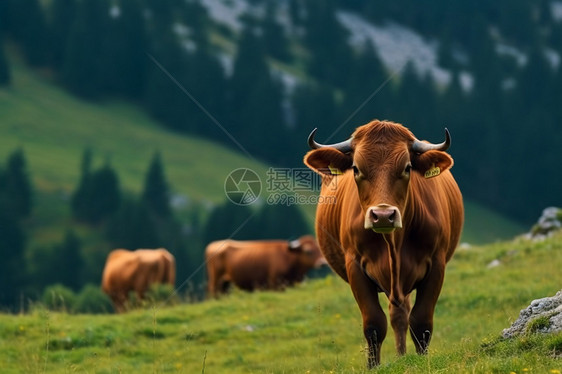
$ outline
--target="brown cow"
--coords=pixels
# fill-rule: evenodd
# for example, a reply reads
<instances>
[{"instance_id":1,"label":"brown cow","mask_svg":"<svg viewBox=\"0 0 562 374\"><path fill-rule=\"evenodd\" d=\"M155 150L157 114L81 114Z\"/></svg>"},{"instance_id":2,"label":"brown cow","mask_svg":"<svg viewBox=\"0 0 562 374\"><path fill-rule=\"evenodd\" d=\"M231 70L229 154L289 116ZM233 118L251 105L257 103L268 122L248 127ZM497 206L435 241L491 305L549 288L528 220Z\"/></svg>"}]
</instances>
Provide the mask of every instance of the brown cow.
<instances>
[{"instance_id":1,"label":"brown cow","mask_svg":"<svg viewBox=\"0 0 562 374\"><path fill-rule=\"evenodd\" d=\"M323 177L321 196L334 204L319 204L317 208L316 229L320 247L330 265L340 277L349 283L362 315L364 334L368 344L368 367L380 364L380 350L387 331L387 319L376 295L383 291L389 299L390 321L395 334L397 351L400 355L406 353L406 333L409 328L418 354L425 353L432 335L434 309L443 284L445 267L457 246L462 229L464 212L461 193L449 169L453 164L452 158L445 152L450 144L450 135L446 129L446 141L436 145L417 140L411 132L400 124L384 121L373 121L358 128L347 141L331 145L322 145L314 141L314 129L309 138L309 145L314 149L305 156L304 163ZM409 294L417 289L415 305L410 309Z\"/></svg>"},{"instance_id":2,"label":"brown cow","mask_svg":"<svg viewBox=\"0 0 562 374\"><path fill-rule=\"evenodd\" d=\"M144 299L144 294L152 284L158 283L174 285L176 273L174 256L164 249L160 248L158 249L139 249L135 251L131 251L123 249L118 249L114 250L108 255L102 277L102 290L112 299L116 312L120 313L126 311L126 303L128 299L129 292L135 291L139 300Z\"/></svg>"},{"instance_id":3,"label":"brown cow","mask_svg":"<svg viewBox=\"0 0 562 374\"><path fill-rule=\"evenodd\" d=\"M276 240L264 241L240 241L230 240L216 241L209 244L206 249L206 257L208 280L208 291L210 296L216 296L227 291L231 282L243 290L252 291L256 289L268 289L279 290L286 286L291 286L303 280L304 276L310 269L327 264L318 247L316 240L311 236L303 236L297 240L291 241Z\"/></svg>"}]
</instances>

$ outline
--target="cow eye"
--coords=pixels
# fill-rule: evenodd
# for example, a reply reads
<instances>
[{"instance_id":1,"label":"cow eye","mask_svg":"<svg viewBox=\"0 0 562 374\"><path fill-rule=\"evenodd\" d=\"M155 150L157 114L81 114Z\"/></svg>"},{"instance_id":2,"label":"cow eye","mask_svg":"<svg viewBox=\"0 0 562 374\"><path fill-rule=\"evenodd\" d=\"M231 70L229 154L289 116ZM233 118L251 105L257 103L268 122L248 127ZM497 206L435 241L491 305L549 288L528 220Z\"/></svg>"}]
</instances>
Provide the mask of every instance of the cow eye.
<instances>
[{"instance_id":1,"label":"cow eye","mask_svg":"<svg viewBox=\"0 0 562 374\"><path fill-rule=\"evenodd\" d=\"M354 175L357 176L359 174L359 170L356 165L353 165L352 167Z\"/></svg>"},{"instance_id":2,"label":"cow eye","mask_svg":"<svg viewBox=\"0 0 562 374\"><path fill-rule=\"evenodd\" d=\"M406 166L405 170L404 171L405 174L408 175L410 174L412 167L411 163L408 163Z\"/></svg>"}]
</instances>

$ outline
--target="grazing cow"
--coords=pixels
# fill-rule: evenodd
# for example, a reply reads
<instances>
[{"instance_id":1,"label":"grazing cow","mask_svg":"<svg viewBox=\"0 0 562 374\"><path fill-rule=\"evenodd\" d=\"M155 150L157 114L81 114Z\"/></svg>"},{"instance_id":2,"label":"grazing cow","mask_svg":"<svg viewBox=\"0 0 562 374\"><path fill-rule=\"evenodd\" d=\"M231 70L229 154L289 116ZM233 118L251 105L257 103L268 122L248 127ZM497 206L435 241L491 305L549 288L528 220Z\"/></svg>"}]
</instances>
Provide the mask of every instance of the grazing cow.
<instances>
[{"instance_id":1,"label":"grazing cow","mask_svg":"<svg viewBox=\"0 0 562 374\"><path fill-rule=\"evenodd\" d=\"M207 247L205 253L206 257L208 280L208 291L210 296L216 296L227 291L231 282L243 290L252 291L256 289L266 289L279 290L286 286L291 286L303 280L304 276L310 269L327 264L318 247L316 240L311 236L304 236L294 241L273 240L267 241L245 241L225 240L212 242Z\"/></svg>"},{"instance_id":2,"label":"grazing cow","mask_svg":"<svg viewBox=\"0 0 562 374\"><path fill-rule=\"evenodd\" d=\"M425 353L432 335L434 309L443 284L445 267L458 244L464 219L464 211L461 193L449 169L453 164L452 158L445 152L450 145L450 133L445 129L446 140L441 145L418 141L409 130L401 125L386 121L373 121L357 129L348 140L332 145L323 145L314 141L315 129L309 137L309 145L313 150L308 152L304 159L306 165L322 176L321 200L334 203L317 205L316 230L320 247L330 265L339 276L349 283L362 315L364 335L368 345L368 368L380 364L380 349L387 332L387 319L379 303L378 292L384 292L389 300L390 321L395 335L397 353L401 355L406 352L406 333L409 328L417 353ZM417 289L415 304L411 310L409 297L413 289Z\"/></svg>"},{"instance_id":3,"label":"grazing cow","mask_svg":"<svg viewBox=\"0 0 562 374\"><path fill-rule=\"evenodd\" d=\"M152 284L158 283L174 285L176 273L174 256L164 249L160 248L155 250L149 249L139 249L135 251L131 251L123 249L118 249L114 250L108 255L102 277L102 290L110 297L113 302L116 312L120 313L126 311L126 303L128 299L129 292L134 291L140 301L144 298L144 294Z\"/></svg>"}]
</instances>

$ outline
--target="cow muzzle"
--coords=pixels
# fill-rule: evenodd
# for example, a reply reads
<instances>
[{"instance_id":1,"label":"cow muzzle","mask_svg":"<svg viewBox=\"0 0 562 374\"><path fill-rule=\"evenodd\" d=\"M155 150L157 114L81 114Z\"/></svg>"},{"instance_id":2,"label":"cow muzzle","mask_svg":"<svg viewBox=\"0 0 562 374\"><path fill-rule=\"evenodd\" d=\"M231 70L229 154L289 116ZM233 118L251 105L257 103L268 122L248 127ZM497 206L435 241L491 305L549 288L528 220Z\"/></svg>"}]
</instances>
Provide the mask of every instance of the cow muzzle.
<instances>
[{"instance_id":1,"label":"cow muzzle","mask_svg":"<svg viewBox=\"0 0 562 374\"><path fill-rule=\"evenodd\" d=\"M402 228L401 213L397 207L385 204L380 204L368 208L365 217L365 229L371 229L378 233L390 233L398 228Z\"/></svg>"}]
</instances>

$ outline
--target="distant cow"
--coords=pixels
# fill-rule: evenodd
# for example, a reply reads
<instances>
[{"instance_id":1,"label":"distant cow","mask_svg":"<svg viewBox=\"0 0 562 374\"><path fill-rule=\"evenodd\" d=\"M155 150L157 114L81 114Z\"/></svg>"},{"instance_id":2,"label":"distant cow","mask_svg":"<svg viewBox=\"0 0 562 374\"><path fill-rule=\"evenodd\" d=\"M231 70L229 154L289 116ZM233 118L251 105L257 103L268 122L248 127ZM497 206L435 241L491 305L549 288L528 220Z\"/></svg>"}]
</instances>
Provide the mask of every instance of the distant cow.
<instances>
[{"instance_id":1,"label":"distant cow","mask_svg":"<svg viewBox=\"0 0 562 374\"><path fill-rule=\"evenodd\" d=\"M206 258L208 278L208 290L211 297L227 291L231 282L243 290L252 291L256 289L267 289L278 290L302 281L306 273L313 268L323 266L326 262L319 249L315 239L311 236L303 236L297 240L291 241L276 240L264 241L240 241L230 240L216 241L209 244L206 249Z\"/></svg>"},{"instance_id":2,"label":"distant cow","mask_svg":"<svg viewBox=\"0 0 562 374\"><path fill-rule=\"evenodd\" d=\"M134 291L140 301L144 298L144 294L152 284L158 283L174 285L176 273L174 256L161 247L160 249L139 249L135 251L131 251L123 249L117 249L113 251L108 255L102 277L102 290L112 299L116 312L120 313L126 311L126 303L128 299L129 292Z\"/></svg>"},{"instance_id":3,"label":"distant cow","mask_svg":"<svg viewBox=\"0 0 562 374\"><path fill-rule=\"evenodd\" d=\"M380 362L380 350L387 331L387 318L379 303L378 292L385 292L390 302L390 321L395 334L396 348L399 354L406 353L406 334L409 328L417 353L425 353L432 335L434 309L443 284L446 264L451 258L460 238L464 214L461 193L449 169L453 164L452 158L445 152L450 144L450 135L446 129L446 140L440 144L432 144L418 140L411 132L400 124L384 121L374 121L356 129L349 140L331 145L323 145L314 141L314 130L309 136L309 145L314 149L305 156L305 164L322 176L321 201L332 202L317 205L316 230L320 247L330 265L350 286L363 317L363 331L368 344L368 366L372 367ZM417 289L415 304L411 310L409 294Z\"/></svg>"}]
</instances>

